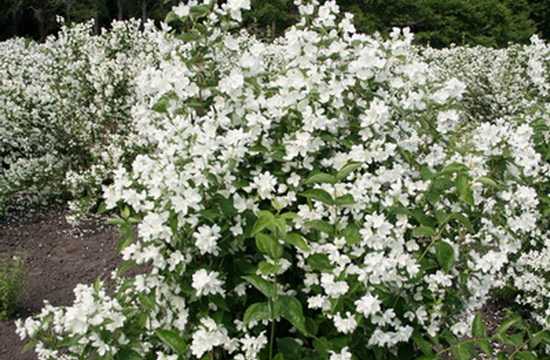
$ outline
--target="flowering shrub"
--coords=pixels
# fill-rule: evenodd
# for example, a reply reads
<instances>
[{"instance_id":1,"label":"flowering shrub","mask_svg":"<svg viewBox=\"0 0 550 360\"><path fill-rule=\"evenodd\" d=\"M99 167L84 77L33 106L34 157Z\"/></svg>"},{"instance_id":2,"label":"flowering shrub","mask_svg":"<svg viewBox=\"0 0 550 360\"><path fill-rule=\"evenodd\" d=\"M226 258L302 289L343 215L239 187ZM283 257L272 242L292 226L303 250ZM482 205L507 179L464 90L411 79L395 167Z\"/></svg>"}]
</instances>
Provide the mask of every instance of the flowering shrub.
<instances>
[{"instance_id":1,"label":"flowering shrub","mask_svg":"<svg viewBox=\"0 0 550 360\"><path fill-rule=\"evenodd\" d=\"M34 202L41 202L71 193L74 199L80 200L84 211L93 206L100 195L101 185L110 169L120 162L130 158L131 149L127 141L132 132L130 124L130 108L135 101L134 80L140 69L156 62L160 41L164 43L164 36L149 23L144 32L139 32L139 22L115 22L111 31L95 36L91 36L92 23L63 28L58 36L49 38L43 45L18 39L0 43L0 208L9 203L14 196L24 193Z\"/></svg>"},{"instance_id":2,"label":"flowering shrub","mask_svg":"<svg viewBox=\"0 0 550 360\"><path fill-rule=\"evenodd\" d=\"M350 15L341 15L332 0L322 5L298 2L302 20L273 43L263 42L246 33L233 31L249 1L231 0L225 4L195 3L177 6L167 21L182 33L157 66L148 67L137 76L136 103L132 111L132 145L138 152L131 166L117 166L113 183L105 188L106 207L121 211L115 220L124 234L120 245L125 263L113 276L117 289L109 294L100 283L75 288L76 302L68 307L45 306L40 315L18 322L18 334L31 340L41 359L328 359L333 360L442 358L471 359L478 350L499 356L489 340L500 341L510 348L511 358L524 359L548 353L550 240L548 229L548 138L544 96L531 97L531 88L517 94L519 104L529 100L538 112L519 111L510 119L475 116L473 92L477 83L464 78L468 64L452 78L445 70L444 53L427 55L411 45L412 35L406 30L395 30L388 39L356 33ZM503 323L491 336L478 313L494 292L511 291L527 319L512 317ZM135 264L150 264L149 272L129 278L123 276L124 269ZM533 66L547 82L548 57L542 54ZM547 54L547 45L538 43L524 50Z\"/></svg>"},{"instance_id":3,"label":"flowering shrub","mask_svg":"<svg viewBox=\"0 0 550 360\"><path fill-rule=\"evenodd\" d=\"M480 118L488 122L502 118L507 121L513 121L514 117L527 115L532 116L531 112L540 111L539 117L544 117L544 112L548 112L548 103L550 95L550 86L548 79L550 48L542 41L535 36L530 46L512 45L505 49L496 49L480 47L466 48L462 47L437 50L428 48L421 50L426 59L441 78L458 78L468 86L464 98L463 103L469 119Z\"/></svg>"}]
</instances>

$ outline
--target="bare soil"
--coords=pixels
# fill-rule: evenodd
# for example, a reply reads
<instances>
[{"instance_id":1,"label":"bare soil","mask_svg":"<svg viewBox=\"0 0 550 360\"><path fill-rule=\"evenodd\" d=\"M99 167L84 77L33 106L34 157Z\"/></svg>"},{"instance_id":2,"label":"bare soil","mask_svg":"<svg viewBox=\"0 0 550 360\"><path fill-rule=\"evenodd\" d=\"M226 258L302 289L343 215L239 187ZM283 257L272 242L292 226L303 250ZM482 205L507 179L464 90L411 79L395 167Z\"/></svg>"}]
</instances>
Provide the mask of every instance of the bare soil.
<instances>
[{"instance_id":1,"label":"bare soil","mask_svg":"<svg viewBox=\"0 0 550 360\"><path fill-rule=\"evenodd\" d=\"M91 283L98 278L107 279L120 261L115 247L119 231L99 220L86 221L73 228L65 219L65 211L54 210L41 214L32 214L14 219L0 219L0 254L9 256L18 255L25 257L26 277L19 309L14 318L25 317L39 312L45 299L53 305L69 305L74 299L73 288L80 283ZM0 360L37 360L36 354L31 351L21 354L22 344L15 332L14 320L0 321Z\"/></svg>"}]
</instances>

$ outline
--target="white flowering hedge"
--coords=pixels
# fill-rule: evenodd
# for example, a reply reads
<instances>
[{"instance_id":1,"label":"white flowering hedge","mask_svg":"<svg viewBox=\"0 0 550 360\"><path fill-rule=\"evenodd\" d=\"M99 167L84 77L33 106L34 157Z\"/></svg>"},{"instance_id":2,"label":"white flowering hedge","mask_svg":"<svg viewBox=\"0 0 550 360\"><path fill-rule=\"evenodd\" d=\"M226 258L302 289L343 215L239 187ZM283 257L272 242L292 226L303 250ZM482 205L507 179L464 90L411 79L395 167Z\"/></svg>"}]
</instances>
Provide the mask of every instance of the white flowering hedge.
<instances>
[{"instance_id":1,"label":"white flowering hedge","mask_svg":"<svg viewBox=\"0 0 550 360\"><path fill-rule=\"evenodd\" d=\"M125 262L113 277L117 288L109 293L101 283L77 286L72 307L46 307L37 316L18 322L18 333L29 340L41 359L235 359L239 360L326 359L471 359L483 351L491 358L535 359L549 353L550 299L550 244L548 220L548 113L549 47L541 42L509 50L461 49L438 51L413 47L410 32L395 30L388 39L355 33L350 15L340 14L335 3L298 3L302 20L271 44L232 29L250 3L245 0L231 0L223 5L179 5L167 20L181 34L160 50L162 61L137 75L136 103L132 111L132 146L139 150L131 166L119 166L104 194L107 208L121 211L116 222L124 235L120 244ZM491 104L510 88L495 84L503 73L487 73L492 64L470 62L478 57L518 60L511 82L519 91L502 95L519 104L512 113L476 115L479 104ZM479 313L485 304L498 294L506 294L508 308L521 310L489 333ZM128 266L148 264L147 272L133 277L122 276ZM484 81L489 81L486 98L477 95Z\"/></svg>"},{"instance_id":2,"label":"white flowering hedge","mask_svg":"<svg viewBox=\"0 0 550 360\"><path fill-rule=\"evenodd\" d=\"M101 184L107 177L108 171L119 163L130 159L131 150L128 144L128 139L132 133L130 110L136 100L134 79L140 70L157 62L160 44L165 41L163 33L158 31L150 24L140 33L138 21L114 22L112 29L99 36L92 36L92 23L63 28L57 36L49 38L42 44L16 39L0 43L0 209L19 200L22 195L34 203L42 203L71 194L73 199L82 201L73 204L85 211L94 206L101 192Z\"/></svg>"}]
</instances>

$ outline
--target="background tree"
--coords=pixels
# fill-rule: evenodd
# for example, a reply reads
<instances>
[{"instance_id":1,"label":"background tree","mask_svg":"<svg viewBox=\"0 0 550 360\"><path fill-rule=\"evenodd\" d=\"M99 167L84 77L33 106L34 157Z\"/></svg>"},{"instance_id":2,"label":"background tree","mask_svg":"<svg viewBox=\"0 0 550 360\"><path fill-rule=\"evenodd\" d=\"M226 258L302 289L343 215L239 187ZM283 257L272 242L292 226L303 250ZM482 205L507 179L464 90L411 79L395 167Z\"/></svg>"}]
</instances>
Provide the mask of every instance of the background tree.
<instances>
[{"instance_id":1,"label":"background tree","mask_svg":"<svg viewBox=\"0 0 550 360\"><path fill-rule=\"evenodd\" d=\"M336 0L344 10L354 13L356 26L361 31L370 33L377 31L388 33L394 27L410 27L416 35L417 42L437 47L447 46L452 43L501 47L511 42L527 43L531 35L537 33L550 40L550 0L348 0ZM0 40L13 36L26 36L41 40L48 34L55 32L59 26L55 20L56 15L63 15L68 22L78 22L95 19L96 31L109 25L112 20L119 19L137 18L143 21L150 19L160 22L179 0L3 0L0 10ZM272 37L280 34L295 21L297 13L292 0L252 0L252 10L244 14L244 25L258 35Z\"/></svg>"},{"instance_id":2,"label":"background tree","mask_svg":"<svg viewBox=\"0 0 550 360\"><path fill-rule=\"evenodd\" d=\"M452 43L459 44L478 44L488 46L506 46L508 42L526 42L536 29L533 21L529 19L529 5L526 0L395 0L391 1L379 0L340 0L339 4L345 9L355 14L357 27L365 32L380 31L387 34L394 27L410 27L415 34L418 42L430 44L435 47L444 47Z\"/></svg>"},{"instance_id":3,"label":"background tree","mask_svg":"<svg viewBox=\"0 0 550 360\"><path fill-rule=\"evenodd\" d=\"M279 35L297 19L298 13L293 3L293 0L273 0L269 1L259 0L251 0L251 11L246 12L244 15L244 24L251 30L259 35L271 37Z\"/></svg>"},{"instance_id":4,"label":"background tree","mask_svg":"<svg viewBox=\"0 0 550 360\"><path fill-rule=\"evenodd\" d=\"M531 17L535 23L538 30L542 37L546 39L550 39L550 0L529 0L528 2L531 12Z\"/></svg>"}]
</instances>

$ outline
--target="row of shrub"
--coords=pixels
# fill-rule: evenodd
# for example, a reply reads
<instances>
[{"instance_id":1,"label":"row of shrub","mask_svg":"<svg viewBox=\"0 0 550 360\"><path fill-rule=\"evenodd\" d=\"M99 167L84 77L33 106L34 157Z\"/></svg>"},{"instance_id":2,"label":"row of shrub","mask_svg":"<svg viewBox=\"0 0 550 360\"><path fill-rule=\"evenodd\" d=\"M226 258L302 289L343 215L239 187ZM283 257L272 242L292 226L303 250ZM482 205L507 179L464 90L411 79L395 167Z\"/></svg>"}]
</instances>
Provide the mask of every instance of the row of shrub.
<instances>
[{"instance_id":1,"label":"row of shrub","mask_svg":"<svg viewBox=\"0 0 550 360\"><path fill-rule=\"evenodd\" d=\"M108 292L102 283L77 286L75 304L65 307L45 306L41 313L18 323L18 332L37 352L40 359L312 359L472 359L485 351L487 358L536 359L550 355L549 117L550 47L534 37L531 45L498 50L477 47L436 50L412 45L413 34L396 28L389 38L356 33L350 14L341 14L335 2L296 2L302 19L272 43L235 29L249 1L231 0L222 5L206 2L177 5L166 19L170 27L138 33L130 24L120 23L113 32L96 37L85 36L84 28L68 29L42 46L13 41L1 46L14 49L0 61L26 104L2 117L13 134L4 167L5 189L22 177L37 187L13 188L31 193L65 192L80 183L72 197L89 205L97 201L102 184L104 208L119 215L112 221L120 227L123 264L113 275L116 289ZM69 43L87 60L98 55L105 61L52 61L51 50ZM487 304L504 310L496 326L486 326ZM130 278L123 275L130 266L149 264L147 272ZM9 60L21 56L37 59L25 69ZM26 164L45 178L27 176L17 164ZM69 180L47 169L71 169ZM119 79L117 91L100 91L114 84Z\"/></svg>"}]
</instances>

